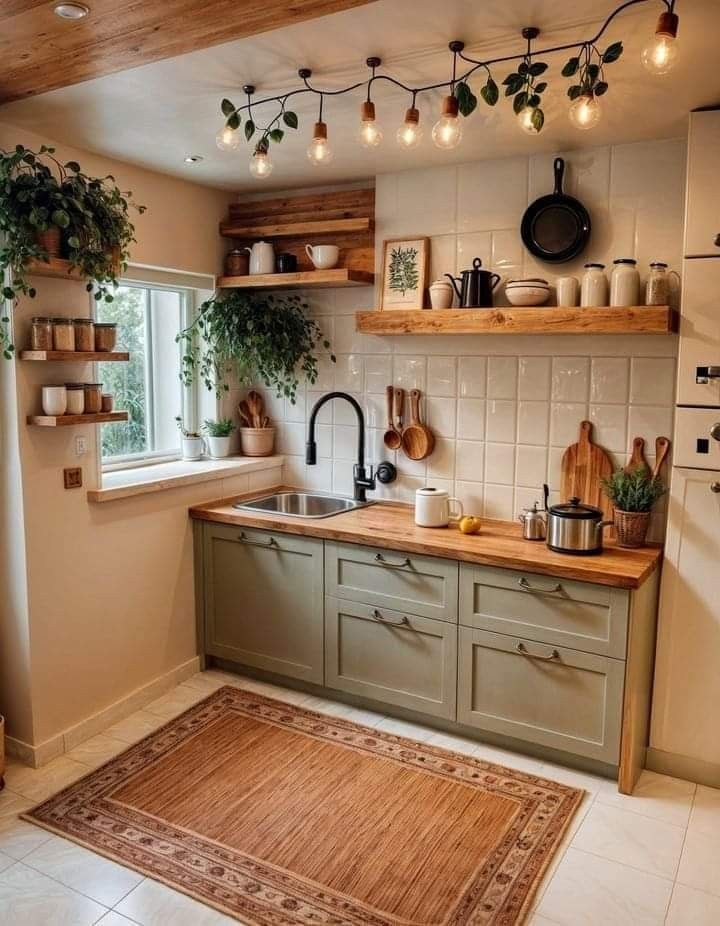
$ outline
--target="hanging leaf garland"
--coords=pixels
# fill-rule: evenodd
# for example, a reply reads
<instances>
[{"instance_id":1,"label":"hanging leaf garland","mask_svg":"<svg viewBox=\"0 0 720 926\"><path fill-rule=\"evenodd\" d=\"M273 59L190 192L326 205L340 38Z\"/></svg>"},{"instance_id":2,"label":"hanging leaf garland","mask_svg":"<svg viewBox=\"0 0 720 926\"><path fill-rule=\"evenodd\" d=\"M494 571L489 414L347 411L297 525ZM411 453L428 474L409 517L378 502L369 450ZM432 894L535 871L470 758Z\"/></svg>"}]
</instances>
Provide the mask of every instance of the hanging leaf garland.
<instances>
[{"instance_id":1,"label":"hanging leaf garland","mask_svg":"<svg viewBox=\"0 0 720 926\"><path fill-rule=\"evenodd\" d=\"M544 113L541 107L542 95L549 84L545 81L537 81L537 78L544 74L548 67L547 63L539 61L533 61L528 56L519 65L517 71L510 74L503 81L506 97L513 97L513 109L516 115L528 108L532 110L531 121L536 132L540 131L544 124Z\"/></svg>"},{"instance_id":2,"label":"hanging leaf garland","mask_svg":"<svg viewBox=\"0 0 720 926\"><path fill-rule=\"evenodd\" d=\"M594 46L586 45L579 56L573 56L566 63L561 72L562 76L577 79L567 90L567 95L573 101L584 94L591 93L597 97L604 95L609 88L604 73L604 66L616 62L621 56L624 50L622 41L612 43L602 55Z\"/></svg>"}]
</instances>

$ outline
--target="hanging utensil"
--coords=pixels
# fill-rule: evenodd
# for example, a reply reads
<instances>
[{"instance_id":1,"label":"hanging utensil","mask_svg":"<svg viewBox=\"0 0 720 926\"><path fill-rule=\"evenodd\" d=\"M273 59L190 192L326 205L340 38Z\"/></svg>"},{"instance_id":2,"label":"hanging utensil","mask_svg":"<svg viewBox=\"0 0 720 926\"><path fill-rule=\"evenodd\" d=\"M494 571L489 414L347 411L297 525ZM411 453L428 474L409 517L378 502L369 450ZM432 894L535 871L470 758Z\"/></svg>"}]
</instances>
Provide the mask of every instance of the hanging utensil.
<instances>
[{"instance_id":1,"label":"hanging utensil","mask_svg":"<svg viewBox=\"0 0 720 926\"><path fill-rule=\"evenodd\" d=\"M631 457L628 463L624 468L625 473L629 473L633 472L637 469L643 467L649 471L650 467L644 454L644 446L645 440L641 437L635 437L633 441L633 447Z\"/></svg>"},{"instance_id":2,"label":"hanging utensil","mask_svg":"<svg viewBox=\"0 0 720 926\"><path fill-rule=\"evenodd\" d=\"M404 429L402 433L402 448L409 459L417 461L425 458L431 454L434 447L434 434L421 422L420 411L420 402L421 392L414 388L410 393L410 405L411 409L410 422Z\"/></svg>"},{"instance_id":3,"label":"hanging utensil","mask_svg":"<svg viewBox=\"0 0 720 926\"><path fill-rule=\"evenodd\" d=\"M661 436L656 438L655 446L656 450L656 460L652 474L653 478L658 478L663 465L668 455L670 449L671 443L669 439Z\"/></svg>"},{"instance_id":4,"label":"hanging utensil","mask_svg":"<svg viewBox=\"0 0 720 926\"><path fill-rule=\"evenodd\" d=\"M612 520L613 505L602 490L601 480L610 476L614 470L611 460L602 448L592 443L592 424L589 420L581 422L578 442L568 447L562 459L561 468L561 499L564 503L575 496L586 504L601 509L604 520Z\"/></svg>"},{"instance_id":5,"label":"hanging utensil","mask_svg":"<svg viewBox=\"0 0 720 926\"><path fill-rule=\"evenodd\" d=\"M521 236L526 248L535 256L544 261L555 263L568 261L577 256L586 246L590 236L591 228L590 217L585 207L575 198L563 193L563 180L565 165L563 158L555 158L554 163L555 184L553 193L539 198L530 205L524 214L521 225Z\"/></svg>"},{"instance_id":6,"label":"hanging utensil","mask_svg":"<svg viewBox=\"0 0 720 926\"><path fill-rule=\"evenodd\" d=\"M391 385L386 386L386 401L388 428L384 435L384 443L387 448L391 450L396 450L400 448L402 443L402 436L395 424L395 418L401 418L402 412L402 404L404 397L404 390L400 389L396 389Z\"/></svg>"}]
</instances>

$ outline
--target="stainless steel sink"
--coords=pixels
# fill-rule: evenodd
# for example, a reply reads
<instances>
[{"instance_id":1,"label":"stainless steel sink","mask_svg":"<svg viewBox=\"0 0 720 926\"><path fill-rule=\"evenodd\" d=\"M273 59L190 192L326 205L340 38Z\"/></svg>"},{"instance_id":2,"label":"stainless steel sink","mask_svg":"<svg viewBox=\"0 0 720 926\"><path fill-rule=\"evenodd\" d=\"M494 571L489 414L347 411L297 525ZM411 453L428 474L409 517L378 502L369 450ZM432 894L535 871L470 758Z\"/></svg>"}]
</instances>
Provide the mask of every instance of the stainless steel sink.
<instances>
[{"instance_id":1,"label":"stainless steel sink","mask_svg":"<svg viewBox=\"0 0 720 926\"><path fill-rule=\"evenodd\" d=\"M283 492L245 502L234 503L233 507L240 510L272 514L281 514L287 516L319 519L329 517L373 504L373 502L358 502L344 497L317 493Z\"/></svg>"}]
</instances>

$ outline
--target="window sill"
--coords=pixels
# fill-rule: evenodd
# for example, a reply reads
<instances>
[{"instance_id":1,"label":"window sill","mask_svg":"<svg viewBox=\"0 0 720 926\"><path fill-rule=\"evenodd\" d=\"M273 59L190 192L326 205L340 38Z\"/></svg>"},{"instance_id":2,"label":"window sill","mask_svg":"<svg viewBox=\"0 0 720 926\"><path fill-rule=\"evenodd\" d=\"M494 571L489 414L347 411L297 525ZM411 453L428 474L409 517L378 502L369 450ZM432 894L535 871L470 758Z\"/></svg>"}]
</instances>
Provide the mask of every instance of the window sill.
<instances>
[{"instance_id":1,"label":"window sill","mask_svg":"<svg viewBox=\"0 0 720 926\"><path fill-rule=\"evenodd\" d=\"M103 503L125 498L186 486L279 467L283 464L284 458L281 454L263 458L231 457L222 460L178 461L111 472L103 475L103 488L87 491L87 500L94 503Z\"/></svg>"}]
</instances>

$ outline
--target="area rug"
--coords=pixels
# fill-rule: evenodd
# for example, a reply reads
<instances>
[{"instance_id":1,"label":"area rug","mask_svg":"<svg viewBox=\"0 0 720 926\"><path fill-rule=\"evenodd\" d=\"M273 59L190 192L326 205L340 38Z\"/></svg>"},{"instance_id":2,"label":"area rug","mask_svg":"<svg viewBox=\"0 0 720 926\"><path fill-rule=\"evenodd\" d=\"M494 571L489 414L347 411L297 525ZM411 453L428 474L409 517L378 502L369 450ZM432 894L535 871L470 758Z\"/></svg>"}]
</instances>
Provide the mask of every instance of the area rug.
<instances>
[{"instance_id":1,"label":"area rug","mask_svg":"<svg viewBox=\"0 0 720 926\"><path fill-rule=\"evenodd\" d=\"M251 926L441 926L519 924L525 919L535 891L584 793L574 788L291 705L238 688L224 687L117 757L32 810L25 818L189 895Z\"/></svg>"}]
</instances>

